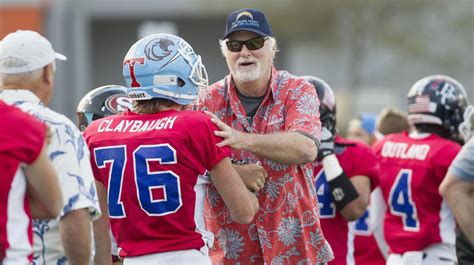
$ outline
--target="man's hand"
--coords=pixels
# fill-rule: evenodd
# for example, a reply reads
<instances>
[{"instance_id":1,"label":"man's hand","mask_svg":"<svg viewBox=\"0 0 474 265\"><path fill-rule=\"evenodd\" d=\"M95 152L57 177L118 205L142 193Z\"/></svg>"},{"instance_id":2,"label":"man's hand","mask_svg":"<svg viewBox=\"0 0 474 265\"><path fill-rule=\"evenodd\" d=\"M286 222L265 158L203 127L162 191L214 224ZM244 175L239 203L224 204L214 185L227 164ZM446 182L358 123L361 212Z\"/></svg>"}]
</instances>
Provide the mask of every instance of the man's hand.
<instances>
[{"instance_id":1,"label":"man's hand","mask_svg":"<svg viewBox=\"0 0 474 265\"><path fill-rule=\"evenodd\" d=\"M327 128L323 127L322 130L322 134L320 147L319 147L317 160L320 161L325 157L329 155L334 154L334 141L335 137Z\"/></svg>"},{"instance_id":2,"label":"man's hand","mask_svg":"<svg viewBox=\"0 0 474 265\"><path fill-rule=\"evenodd\" d=\"M245 133L237 131L229 126L223 122L214 114L208 111L203 111L211 117L211 121L222 131L215 131L214 134L225 139L216 145L220 147L225 146L229 146L235 150L239 150L243 149L244 145L247 141Z\"/></svg>"},{"instance_id":3,"label":"man's hand","mask_svg":"<svg viewBox=\"0 0 474 265\"><path fill-rule=\"evenodd\" d=\"M257 192L264 187L265 182L268 175L266 171L261 165L260 163L251 163L249 164L233 164L233 166L236 170L247 188L254 192Z\"/></svg>"}]
</instances>

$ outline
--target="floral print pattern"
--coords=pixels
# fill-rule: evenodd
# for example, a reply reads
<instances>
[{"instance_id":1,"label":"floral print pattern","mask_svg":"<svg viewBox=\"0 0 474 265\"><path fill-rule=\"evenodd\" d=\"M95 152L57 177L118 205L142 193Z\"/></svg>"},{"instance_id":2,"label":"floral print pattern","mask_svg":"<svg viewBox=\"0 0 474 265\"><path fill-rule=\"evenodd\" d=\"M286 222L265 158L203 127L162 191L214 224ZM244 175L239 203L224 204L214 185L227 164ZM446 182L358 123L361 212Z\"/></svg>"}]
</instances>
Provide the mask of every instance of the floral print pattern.
<instances>
[{"instance_id":1,"label":"floral print pattern","mask_svg":"<svg viewBox=\"0 0 474 265\"><path fill-rule=\"evenodd\" d=\"M259 160L269 175L264 187L258 194L260 208L253 221L247 225L241 225L233 222L223 202L213 187L209 188L205 206L205 218L208 229L216 235L216 242L210 252L213 264L316 264L330 261L333 257L331 249L324 237L320 228L315 187L312 182L313 168L310 163L301 165L287 165L264 159ZM206 109L214 113L224 122L239 131L266 134L294 131L300 132L311 137L316 141L320 140L321 128L319 117L319 102L314 88L307 83L285 71L278 71L273 67L269 89L256 113L252 125L246 117L244 108L239 99L229 76L211 86L198 102L196 109ZM238 160L259 159L250 152L233 150L232 159Z\"/></svg>"}]
</instances>

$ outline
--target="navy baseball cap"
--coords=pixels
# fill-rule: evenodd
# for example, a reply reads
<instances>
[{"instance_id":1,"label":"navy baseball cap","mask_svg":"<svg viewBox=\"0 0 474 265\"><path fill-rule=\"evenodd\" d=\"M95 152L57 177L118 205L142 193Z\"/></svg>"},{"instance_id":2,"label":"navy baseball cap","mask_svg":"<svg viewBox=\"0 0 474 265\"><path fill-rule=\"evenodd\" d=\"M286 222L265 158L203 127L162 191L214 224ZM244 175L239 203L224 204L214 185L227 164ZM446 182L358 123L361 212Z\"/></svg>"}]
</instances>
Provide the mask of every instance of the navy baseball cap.
<instances>
[{"instance_id":1,"label":"navy baseball cap","mask_svg":"<svg viewBox=\"0 0 474 265\"><path fill-rule=\"evenodd\" d=\"M272 36L272 31L270 25L267 20L264 14L259 10L246 8L241 10L235 11L229 14L227 18L226 27L224 37L224 39L228 37L231 33L238 31L249 31L254 32L262 36Z\"/></svg>"}]
</instances>

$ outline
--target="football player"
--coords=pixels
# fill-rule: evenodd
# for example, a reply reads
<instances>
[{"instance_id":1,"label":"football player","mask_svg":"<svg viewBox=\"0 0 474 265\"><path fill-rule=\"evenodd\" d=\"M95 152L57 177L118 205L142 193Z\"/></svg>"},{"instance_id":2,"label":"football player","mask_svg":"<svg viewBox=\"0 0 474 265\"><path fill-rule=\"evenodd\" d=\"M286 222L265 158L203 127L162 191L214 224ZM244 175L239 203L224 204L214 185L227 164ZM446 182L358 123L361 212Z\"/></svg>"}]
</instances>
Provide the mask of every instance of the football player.
<instances>
[{"instance_id":1,"label":"football player","mask_svg":"<svg viewBox=\"0 0 474 265\"><path fill-rule=\"evenodd\" d=\"M350 226L349 221L354 221L364 213L368 205L371 188L376 185L379 172L379 167L376 157L370 148L360 141L345 139L336 134L336 109L334 93L328 84L319 78L304 75L304 78L314 86L320 100L320 117L323 129L321 145L318 156L318 160L314 162L314 170L316 181L316 188L321 221L321 227L333 250L335 258L328 264L335 265L353 264L354 260L353 253L353 237L349 237Z\"/></svg>"},{"instance_id":2,"label":"football player","mask_svg":"<svg viewBox=\"0 0 474 265\"><path fill-rule=\"evenodd\" d=\"M464 142L458 128L463 119L463 113L467 105L467 98L466 93L462 85L451 77L439 75L434 75L423 78L415 83L408 92L408 119L415 126L414 131L388 135L374 147L376 153L379 157L381 168L380 182L384 198L388 206L385 217L384 234L390 249L387 264L433 265L442 264L456 264L455 245L455 224L451 211L444 200L437 192L450 164L460 149L459 143Z\"/></svg>"},{"instance_id":3,"label":"football player","mask_svg":"<svg viewBox=\"0 0 474 265\"><path fill-rule=\"evenodd\" d=\"M371 265L385 265L388 253L388 247L384 238L383 231L383 220L385 215L386 207L380 187L376 187L371 193L370 204L365 214L358 220L354 223L354 255L356 264ZM381 140L386 134L397 133L410 130L410 125L406 114L392 107L386 107L377 115L376 126L374 133L377 140Z\"/></svg>"},{"instance_id":4,"label":"football player","mask_svg":"<svg viewBox=\"0 0 474 265\"><path fill-rule=\"evenodd\" d=\"M32 239L33 235L31 218L54 218L59 215L62 207L62 196L56 172L48 158L47 146L49 140L47 136L48 126L15 107L0 101L0 118L2 122L0 129L0 216L1 220L0 225L0 264L31 264L33 253Z\"/></svg>"},{"instance_id":5,"label":"football player","mask_svg":"<svg viewBox=\"0 0 474 265\"><path fill-rule=\"evenodd\" d=\"M88 92L80 101L76 110L76 114L79 130L84 131L92 121L102 118L121 113L132 108L132 100L128 97L126 87L115 85L107 85L105 86L98 87Z\"/></svg>"},{"instance_id":6,"label":"football player","mask_svg":"<svg viewBox=\"0 0 474 265\"><path fill-rule=\"evenodd\" d=\"M132 46L124 58L123 72L127 85L128 94L134 101L134 110L95 121L87 128L84 134L92 154L91 159L98 189L101 206L108 209L110 223L113 235L117 242L119 255L124 258L124 264L211 264L207 249L212 245L213 237L205 228L203 217L205 186L211 183L216 187L235 221L241 223L250 223L258 209L258 202L254 194L248 190L230 163L230 150L216 146L221 139L213 134L218 129L203 112L185 111L197 97L199 90L207 85L207 75L201 59L187 42L177 36L165 34L154 34L141 39ZM110 244L108 236L108 220L102 217L94 230L99 239L97 253L106 262L110 262ZM210 178L205 176L206 171L210 172Z\"/></svg>"},{"instance_id":7,"label":"football player","mask_svg":"<svg viewBox=\"0 0 474 265\"><path fill-rule=\"evenodd\" d=\"M132 108L132 101L128 96L126 87L115 85L107 85L105 86L98 87L88 92L80 101L77 107L76 112L78 127L82 132L95 120L121 113ZM121 260L119 259L117 245L111 233L110 235L111 243L112 261L116 264L121 264Z\"/></svg>"}]
</instances>

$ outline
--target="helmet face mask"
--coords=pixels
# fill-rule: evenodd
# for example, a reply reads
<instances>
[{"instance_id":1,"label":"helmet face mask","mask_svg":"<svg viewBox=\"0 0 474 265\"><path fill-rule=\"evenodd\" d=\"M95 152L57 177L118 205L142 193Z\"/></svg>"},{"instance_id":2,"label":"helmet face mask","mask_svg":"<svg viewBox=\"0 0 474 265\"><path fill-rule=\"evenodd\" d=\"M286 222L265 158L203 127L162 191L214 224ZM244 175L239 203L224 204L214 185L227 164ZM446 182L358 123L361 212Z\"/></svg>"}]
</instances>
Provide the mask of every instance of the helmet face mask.
<instances>
[{"instance_id":1,"label":"helmet face mask","mask_svg":"<svg viewBox=\"0 0 474 265\"><path fill-rule=\"evenodd\" d=\"M192 103L197 98L201 88L207 87L208 83L208 76L200 56L195 53L190 45L181 38L173 35L165 34L155 34L146 37L135 43L130 49L124 59L123 68L123 73L128 89L129 96L134 100L147 100L155 98L159 98L168 99L180 105L187 105Z\"/></svg>"},{"instance_id":2,"label":"helmet face mask","mask_svg":"<svg viewBox=\"0 0 474 265\"><path fill-rule=\"evenodd\" d=\"M77 107L76 114L78 122L78 126L81 131L84 131L90 123L94 120L121 113L129 109L132 109L132 102L127 94L127 90L125 87L116 85L109 85L105 86L99 87L90 91L82 98Z\"/></svg>"},{"instance_id":3,"label":"helmet face mask","mask_svg":"<svg viewBox=\"0 0 474 265\"><path fill-rule=\"evenodd\" d=\"M458 81L448 76L438 75L434 75L423 78L415 83L411 88L407 95L408 103L408 118L411 123L415 125L420 124L428 124L439 125L448 133L451 140L461 143L465 141L460 132L459 127L464 120L464 113L468 105L466 92L463 86Z\"/></svg>"},{"instance_id":4,"label":"helmet face mask","mask_svg":"<svg viewBox=\"0 0 474 265\"><path fill-rule=\"evenodd\" d=\"M329 130L334 136L336 132L336 105L334 93L331 87L323 80L319 78L312 76L303 76L302 78L309 82L315 87L318 97L320 101L320 107L319 107L321 126Z\"/></svg>"}]
</instances>

